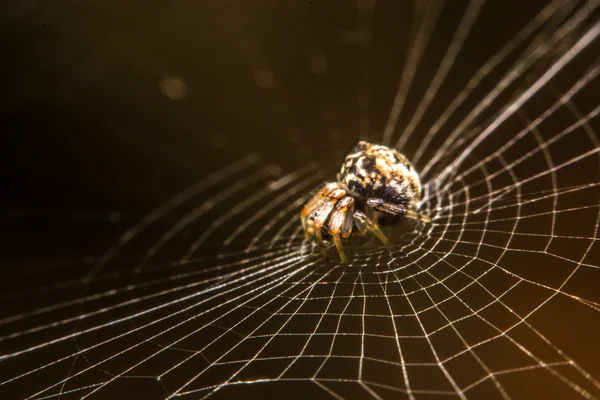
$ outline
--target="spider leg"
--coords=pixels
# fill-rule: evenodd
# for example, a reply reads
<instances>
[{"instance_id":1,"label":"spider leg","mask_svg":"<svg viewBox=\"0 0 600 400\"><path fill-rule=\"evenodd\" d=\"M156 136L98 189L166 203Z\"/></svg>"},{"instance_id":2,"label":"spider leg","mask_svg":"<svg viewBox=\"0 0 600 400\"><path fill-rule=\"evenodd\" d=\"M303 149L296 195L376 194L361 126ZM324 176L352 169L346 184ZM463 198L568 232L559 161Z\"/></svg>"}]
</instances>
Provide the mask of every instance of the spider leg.
<instances>
[{"instance_id":1,"label":"spider leg","mask_svg":"<svg viewBox=\"0 0 600 400\"><path fill-rule=\"evenodd\" d=\"M370 219L365 214L360 211L354 211L354 220L361 234L365 234L368 232L372 232L383 244L387 246L389 242L386 237L383 233L379 228L377 224Z\"/></svg>"},{"instance_id":2,"label":"spider leg","mask_svg":"<svg viewBox=\"0 0 600 400\"><path fill-rule=\"evenodd\" d=\"M328 259L327 250L326 252L326 247L322 239L321 231L319 229L316 233L315 231L315 240L317 244L321 250L322 254L324 258Z\"/></svg>"},{"instance_id":3,"label":"spider leg","mask_svg":"<svg viewBox=\"0 0 600 400\"><path fill-rule=\"evenodd\" d=\"M311 240L315 235L309 220L314 220L315 216L319 209L323 208L327 203L332 192L337 189L337 184L333 183L329 183L322 188L317 194L308 201L301 211L301 222L306 240Z\"/></svg>"},{"instance_id":4,"label":"spider leg","mask_svg":"<svg viewBox=\"0 0 600 400\"><path fill-rule=\"evenodd\" d=\"M303 208L301 211L301 222L304 233L307 240L311 240L314 236L312 226L309 226L309 217L321 208L325 203L323 197L320 191L316 196L311 199Z\"/></svg>"},{"instance_id":5,"label":"spider leg","mask_svg":"<svg viewBox=\"0 0 600 400\"><path fill-rule=\"evenodd\" d=\"M307 221L307 216L301 213L301 223L305 237L306 240L310 240L311 237L308 230Z\"/></svg>"},{"instance_id":6,"label":"spider leg","mask_svg":"<svg viewBox=\"0 0 600 400\"><path fill-rule=\"evenodd\" d=\"M301 220L306 239L309 240L314 239L318 246L320 247L324 257L327 258L326 247L323 241L322 234L322 229L324 225L330 217L335 207L339 200L346 196L346 191L340 188L337 183L329 183L322 188L305 206L301 211ZM345 227L349 234L347 223L341 229Z\"/></svg>"},{"instance_id":7,"label":"spider leg","mask_svg":"<svg viewBox=\"0 0 600 400\"><path fill-rule=\"evenodd\" d=\"M339 199L346 193L341 190L337 190L330 194L330 196L322 206L316 211L317 213L312 222L312 228L317 244L321 247L324 257L327 257L324 243L322 237L322 228L325 223L329 218L331 213Z\"/></svg>"},{"instance_id":8,"label":"spider leg","mask_svg":"<svg viewBox=\"0 0 600 400\"><path fill-rule=\"evenodd\" d=\"M302 226L305 234L305 238L308 242L314 239L321 249L322 253L326 257L325 247L322 240L322 236L320 230L316 230L314 227L314 220L319 214L325 203L323 202L312 208L304 207L301 213L301 220Z\"/></svg>"},{"instance_id":9,"label":"spider leg","mask_svg":"<svg viewBox=\"0 0 600 400\"><path fill-rule=\"evenodd\" d=\"M331 215L328 226L334 240L338 252L343 263L347 264L347 259L342 247L341 237L345 238L349 237L352 229L352 217L354 209L354 199L348 196L341 199L336 205Z\"/></svg>"},{"instance_id":10,"label":"spider leg","mask_svg":"<svg viewBox=\"0 0 600 400\"><path fill-rule=\"evenodd\" d=\"M404 216L421 221L427 223L431 222L431 219L427 216L410 209L403 205L399 205L390 203L387 203L380 199L371 198L367 200L367 206L372 209L394 215L400 216Z\"/></svg>"},{"instance_id":11,"label":"spider leg","mask_svg":"<svg viewBox=\"0 0 600 400\"><path fill-rule=\"evenodd\" d=\"M426 215L409 209L406 213L405 216L409 217L409 218L421 221L425 223L430 223L432 222L430 217Z\"/></svg>"}]
</instances>

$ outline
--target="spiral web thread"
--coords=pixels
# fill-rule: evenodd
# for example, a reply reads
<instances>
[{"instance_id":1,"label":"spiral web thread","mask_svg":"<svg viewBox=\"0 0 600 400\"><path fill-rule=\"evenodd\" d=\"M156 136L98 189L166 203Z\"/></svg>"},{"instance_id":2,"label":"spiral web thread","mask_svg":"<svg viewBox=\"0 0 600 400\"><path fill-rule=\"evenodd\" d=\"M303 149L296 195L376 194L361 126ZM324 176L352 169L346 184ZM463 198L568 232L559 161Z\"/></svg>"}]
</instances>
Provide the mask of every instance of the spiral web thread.
<instances>
[{"instance_id":1,"label":"spiral web thread","mask_svg":"<svg viewBox=\"0 0 600 400\"><path fill-rule=\"evenodd\" d=\"M599 61L581 62L582 56L598 50L597 2L551 2L483 65L435 122L421 118L444 81L485 4L471 0L436 73L422 98L410 99L410 85L443 7L439 1L417 6L411 44L384 136L368 138L402 148L413 143L416 151L411 157L423 177L425 194L420 208L433 219L431 225L406 221L385 231L393 239L388 249L361 238L348 245L351 266L323 260L315 246L304 241L298 219L299 208L335 171L336 165L305 164L293 171L283 172L252 154L220 169L165 202L130 229L79 278L65 279L2 295L2 302L32 302L34 308L0 319L0 392L16 398L103 398L128 386L151 388L158 397L202 398L228 394L230 389L285 381L299 388L311 387L324 398L424 398L446 396L465 398L529 398L554 394L561 398L600 398L600 374L597 348L582 349L577 342L593 334L600 321L598 224L600 220L600 144L597 130ZM468 97L501 64L503 73L452 130L446 123ZM420 104L411 116L401 120L403 107L409 99Z\"/></svg>"}]
</instances>

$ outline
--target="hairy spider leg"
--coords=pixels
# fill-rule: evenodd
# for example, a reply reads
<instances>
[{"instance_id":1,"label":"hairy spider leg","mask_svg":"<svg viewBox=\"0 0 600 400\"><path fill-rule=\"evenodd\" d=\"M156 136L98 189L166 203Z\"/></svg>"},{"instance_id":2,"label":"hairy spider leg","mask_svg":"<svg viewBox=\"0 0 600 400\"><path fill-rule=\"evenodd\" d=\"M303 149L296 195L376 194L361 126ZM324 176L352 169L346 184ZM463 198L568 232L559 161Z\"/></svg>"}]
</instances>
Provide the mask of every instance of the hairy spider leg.
<instances>
[{"instance_id":1,"label":"hairy spider leg","mask_svg":"<svg viewBox=\"0 0 600 400\"><path fill-rule=\"evenodd\" d=\"M412 219L418 220L425 223L430 223L432 222L430 217L426 215L409 209L409 210L406 211L405 216L406 216Z\"/></svg>"},{"instance_id":2,"label":"hairy spider leg","mask_svg":"<svg viewBox=\"0 0 600 400\"><path fill-rule=\"evenodd\" d=\"M309 241L313 238L313 234L312 225L308 225L308 219L311 214L314 210L310 208L306 207L304 207L301 212L301 222L305 237L306 240Z\"/></svg>"},{"instance_id":3,"label":"hairy spider leg","mask_svg":"<svg viewBox=\"0 0 600 400\"><path fill-rule=\"evenodd\" d=\"M367 200L367 206L372 209L394 215L400 216L404 216L421 221L426 223L430 223L431 219L425 215L410 209L403 205L398 205L390 203L387 203L380 199L376 199L372 198Z\"/></svg>"},{"instance_id":4,"label":"hairy spider leg","mask_svg":"<svg viewBox=\"0 0 600 400\"><path fill-rule=\"evenodd\" d=\"M346 195L346 191L338 187L336 183L331 183L324 186L317 195L313 197L301 211L301 220L306 239L314 239L321 249L324 257L327 257L326 248L323 242L321 230L329 218L338 200Z\"/></svg>"},{"instance_id":5,"label":"hairy spider leg","mask_svg":"<svg viewBox=\"0 0 600 400\"><path fill-rule=\"evenodd\" d=\"M311 240L313 236L312 227L308 223L309 216L313 213L315 209L316 203L311 203L314 199L320 200L320 195L316 195L301 211L301 222L302 226L305 236L306 240Z\"/></svg>"},{"instance_id":6,"label":"hairy spider leg","mask_svg":"<svg viewBox=\"0 0 600 400\"><path fill-rule=\"evenodd\" d=\"M334 207L338 201L335 197L327 201L318 211L318 215L317 215L312 223L315 238L317 243L321 249L324 256L327 257L326 248L323 242L321 229L329 217Z\"/></svg>"},{"instance_id":7,"label":"hairy spider leg","mask_svg":"<svg viewBox=\"0 0 600 400\"><path fill-rule=\"evenodd\" d=\"M320 229L317 233L314 228L314 221L318 216L318 214L326 202L320 195L316 195L319 197L317 202L313 203L311 207L305 206L301 212L301 218L302 226L304 230L306 240L310 241L314 239L315 241L320 247L324 256L326 256L326 254L320 233Z\"/></svg>"},{"instance_id":8,"label":"hairy spider leg","mask_svg":"<svg viewBox=\"0 0 600 400\"><path fill-rule=\"evenodd\" d=\"M387 246L389 243L386 237L383 233L379 228L377 224L370 219L365 214L360 211L354 211L354 220L360 233L364 235L368 232L372 232L383 244Z\"/></svg>"},{"instance_id":9,"label":"hairy spider leg","mask_svg":"<svg viewBox=\"0 0 600 400\"><path fill-rule=\"evenodd\" d=\"M334 240L335 245L343 263L347 264L347 259L342 247L341 237L348 238L351 234L353 222L354 204L354 198L347 196L341 199L336 205L331 215L328 226Z\"/></svg>"},{"instance_id":10,"label":"hairy spider leg","mask_svg":"<svg viewBox=\"0 0 600 400\"><path fill-rule=\"evenodd\" d=\"M311 240L313 236L312 230L308 223L309 216L311 216L315 210L317 210L323 206L331 192L337 188L337 185L334 183L329 183L319 190L319 192L308 201L305 205L301 211L301 222L305 236L306 240Z\"/></svg>"}]
</instances>

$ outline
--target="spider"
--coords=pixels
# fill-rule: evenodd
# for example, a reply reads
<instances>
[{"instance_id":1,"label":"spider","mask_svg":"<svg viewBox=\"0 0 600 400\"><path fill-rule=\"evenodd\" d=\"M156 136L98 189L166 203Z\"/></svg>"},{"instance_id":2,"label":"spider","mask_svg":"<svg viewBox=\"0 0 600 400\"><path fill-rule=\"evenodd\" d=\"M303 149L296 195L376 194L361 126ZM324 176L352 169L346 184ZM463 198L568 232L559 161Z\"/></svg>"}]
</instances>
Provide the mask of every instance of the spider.
<instances>
[{"instance_id":1,"label":"spider","mask_svg":"<svg viewBox=\"0 0 600 400\"><path fill-rule=\"evenodd\" d=\"M323 229L332 236L342 262L347 264L347 259L342 247L342 240L351 237L354 225L361 236L371 231L384 245L388 245L388 240L379 227L377 220L378 215L405 216L425 222L431 222L428 217L417 212L417 204L421 197L422 188L418 174L406 157L394 149L381 145L372 144L365 141L359 141L346 155L336 182L328 183L310 200L306 203L301 212L301 222L307 240L315 240L326 256L322 233Z\"/></svg>"}]
</instances>

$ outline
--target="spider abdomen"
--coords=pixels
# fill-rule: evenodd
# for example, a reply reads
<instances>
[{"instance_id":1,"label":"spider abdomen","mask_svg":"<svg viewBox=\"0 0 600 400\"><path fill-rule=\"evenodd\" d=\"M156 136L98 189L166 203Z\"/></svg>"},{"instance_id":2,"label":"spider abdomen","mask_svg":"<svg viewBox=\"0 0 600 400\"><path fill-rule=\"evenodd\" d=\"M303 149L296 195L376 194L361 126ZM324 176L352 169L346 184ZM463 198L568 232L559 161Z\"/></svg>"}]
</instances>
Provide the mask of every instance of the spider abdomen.
<instances>
[{"instance_id":1,"label":"spider abdomen","mask_svg":"<svg viewBox=\"0 0 600 400\"><path fill-rule=\"evenodd\" d=\"M380 145L375 145L362 141L356 144L346 156L338 176L338 181L354 196L365 198L378 198L392 204L403 205L409 207L415 207L421 196L421 185L418 175L408 159L396 150Z\"/></svg>"}]
</instances>

